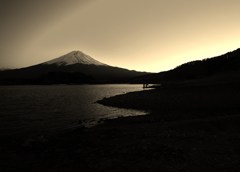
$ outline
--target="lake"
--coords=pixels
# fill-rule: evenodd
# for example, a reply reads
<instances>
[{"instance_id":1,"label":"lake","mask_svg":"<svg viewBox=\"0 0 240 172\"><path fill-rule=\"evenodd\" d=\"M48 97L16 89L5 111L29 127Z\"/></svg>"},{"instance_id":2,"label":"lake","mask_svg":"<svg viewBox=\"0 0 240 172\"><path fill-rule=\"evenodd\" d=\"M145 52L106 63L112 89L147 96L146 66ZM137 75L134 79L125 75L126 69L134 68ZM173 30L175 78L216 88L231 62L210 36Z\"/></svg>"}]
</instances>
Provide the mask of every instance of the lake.
<instances>
[{"instance_id":1,"label":"lake","mask_svg":"<svg viewBox=\"0 0 240 172\"><path fill-rule=\"evenodd\" d=\"M142 90L142 85L133 85L117 84L115 85L62 85L40 86L0 86L0 135L39 134L57 132L77 127L79 126L79 121L86 121L85 125L90 126L100 119L107 118L114 118L122 116L128 116L143 115L147 113L142 111L107 107L94 102L98 100L108 97L129 92Z\"/></svg>"}]
</instances>

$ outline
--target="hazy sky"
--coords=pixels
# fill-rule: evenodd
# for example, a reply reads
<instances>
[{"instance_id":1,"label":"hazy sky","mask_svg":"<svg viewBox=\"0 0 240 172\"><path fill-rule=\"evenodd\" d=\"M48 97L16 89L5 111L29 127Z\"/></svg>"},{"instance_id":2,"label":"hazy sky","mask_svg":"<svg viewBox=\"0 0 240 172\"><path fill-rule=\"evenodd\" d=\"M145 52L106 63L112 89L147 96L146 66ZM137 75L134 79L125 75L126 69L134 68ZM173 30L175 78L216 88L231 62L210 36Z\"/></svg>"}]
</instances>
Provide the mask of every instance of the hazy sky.
<instances>
[{"instance_id":1,"label":"hazy sky","mask_svg":"<svg viewBox=\"0 0 240 172\"><path fill-rule=\"evenodd\" d=\"M112 65L142 71L158 72L172 68L182 63L193 60L200 59L217 55L240 48L240 0L0 0L0 20L1 24L0 31L0 68L9 68L22 67L40 63L60 56L74 50L80 50L100 61Z\"/></svg>"}]
</instances>

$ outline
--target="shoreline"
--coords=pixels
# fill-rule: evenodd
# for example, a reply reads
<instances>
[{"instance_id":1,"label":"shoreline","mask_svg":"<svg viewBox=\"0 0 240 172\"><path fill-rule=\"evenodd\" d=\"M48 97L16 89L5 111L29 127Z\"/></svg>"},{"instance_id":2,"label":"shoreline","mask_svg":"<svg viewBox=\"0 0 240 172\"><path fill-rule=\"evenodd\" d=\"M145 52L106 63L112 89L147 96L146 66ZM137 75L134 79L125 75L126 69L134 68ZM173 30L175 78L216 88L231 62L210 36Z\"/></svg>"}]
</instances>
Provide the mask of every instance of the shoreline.
<instances>
[{"instance_id":1,"label":"shoreline","mask_svg":"<svg viewBox=\"0 0 240 172\"><path fill-rule=\"evenodd\" d=\"M98 102L107 105L128 108L150 110L150 115L122 117L114 119L107 119L103 123L90 128L80 128L70 131L48 138L43 137L18 143L12 143L13 147L6 143L6 149L2 148L1 152L0 160L5 163L0 168L4 168L10 171L82 171L86 172L99 171L163 171L198 171L233 171L239 169L240 153L239 149L240 139L240 125L239 103L240 93L238 85L218 88L206 87L157 88L155 89L129 93L104 99ZM13 168L12 164L21 158L22 162L16 164Z\"/></svg>"}]
</instances>

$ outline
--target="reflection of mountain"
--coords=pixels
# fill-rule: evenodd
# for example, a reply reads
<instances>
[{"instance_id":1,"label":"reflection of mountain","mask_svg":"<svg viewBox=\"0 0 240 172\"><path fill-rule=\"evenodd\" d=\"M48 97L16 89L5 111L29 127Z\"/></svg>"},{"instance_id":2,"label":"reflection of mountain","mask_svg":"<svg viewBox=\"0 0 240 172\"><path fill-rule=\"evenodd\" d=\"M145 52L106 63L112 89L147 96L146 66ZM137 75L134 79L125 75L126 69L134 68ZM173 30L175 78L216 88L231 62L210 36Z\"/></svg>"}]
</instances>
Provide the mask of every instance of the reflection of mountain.
<instances>
[{"instance_id":1,"label":"reflection of mountain","mask_svg":"<svg viewBox=\"0 0 240 172\"><path fill-rule=\"evenodd\" d=\"M2 71L0 73L0 83L3 84L72 84L95 83L124 83L129 82L132 78L143 75L148 73L132 71L126 69L110 66L100 62L83 53L79 51L74 51L55 59L37 65L19 69Z\"/></svg>"},{"instance_id":2,"label":"reflection of mountain","mask_svg":"<svg viewBox=\"0 0 240 172\"><path fill-rule=\"evenodd\" d=\"M207 81L206 79L211 79L218 80L219 83L224 81L233 82L238 82L240 78L240 49L225 54L220 56L215 57L202 60L194 61L183 64L171 70L154 74L150 74L145 76L137 77L134 82L159 83L168 82L196 80L197 79L203 79Z\"/></svg>"}]
</instances>

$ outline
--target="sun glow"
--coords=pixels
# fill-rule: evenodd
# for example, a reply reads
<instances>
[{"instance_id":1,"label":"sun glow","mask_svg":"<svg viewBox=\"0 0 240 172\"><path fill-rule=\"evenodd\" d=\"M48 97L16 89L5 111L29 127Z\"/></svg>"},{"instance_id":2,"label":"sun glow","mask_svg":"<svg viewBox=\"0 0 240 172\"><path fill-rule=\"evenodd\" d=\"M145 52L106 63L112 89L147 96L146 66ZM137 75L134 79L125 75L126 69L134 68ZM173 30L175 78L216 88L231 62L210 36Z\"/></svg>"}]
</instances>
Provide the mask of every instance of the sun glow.
<instances>
[{"instance_id":1,"label":"sun glow","mask_svg":"<svg viewBox=\"0 0 240 172\"><path fill-rule=\"evenodd\" d=\"M82 51L99 61L111 65L141 71L158 72L171 69L183 63L194 60L199 60L219 55L238 48L240 44L240 25L238 21L240 1L209 0L195 1L189 0L179 1L175 0L167 1L124 0L120 1L105 0L93 1L83 1L86 3L77 3L73 0L68 2L54 3L57 0L52 0L50 4L46 3L40 4L11 4L11 8L15 10L19 15L6 16L10 14L3 8L1 17L3 26L9 26L0 28L1 38L0 56L1 60L0 67L20 67L32 65L47 61L65 54L74 50ZM50 8L55 5L57 8ZM3 6L8 9L7 5Z\"/></svg>"}]
</instances>

